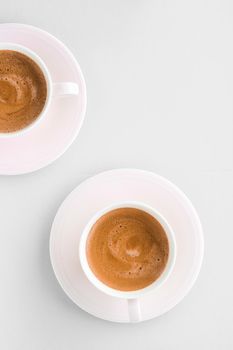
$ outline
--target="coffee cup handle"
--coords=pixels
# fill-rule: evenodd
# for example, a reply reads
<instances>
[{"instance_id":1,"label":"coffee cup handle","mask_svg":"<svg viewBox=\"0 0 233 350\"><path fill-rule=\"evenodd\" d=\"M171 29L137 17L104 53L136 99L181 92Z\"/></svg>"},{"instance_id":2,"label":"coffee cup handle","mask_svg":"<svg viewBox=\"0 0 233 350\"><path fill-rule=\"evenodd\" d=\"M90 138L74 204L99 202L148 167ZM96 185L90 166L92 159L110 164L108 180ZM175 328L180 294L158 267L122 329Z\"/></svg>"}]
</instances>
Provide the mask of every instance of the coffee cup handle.
<instances>
[{"instance_id":1,"label":"coffee cup handle","mask_svg":"<svg viewBox=\"0 0 233 350\"><path fill-rule=\"evenodd\" d=\"M77 84L73 82L56 82L58 83L53 83L53 96L56 97L70 95L78 95L79 93L79 88L78 84Z\"/></svg>"},{"instance_id":2,"label":"coffee cup handle","mask_svg":"<svg viewBox=\"0 0 233 350\"><path fill-rule=\"evenodd\" d=\"M140 304L138 299L128 299L128 307L129 321L132 322L139 322L141 319L141 315Z\"/></svg>"}]
</instances>

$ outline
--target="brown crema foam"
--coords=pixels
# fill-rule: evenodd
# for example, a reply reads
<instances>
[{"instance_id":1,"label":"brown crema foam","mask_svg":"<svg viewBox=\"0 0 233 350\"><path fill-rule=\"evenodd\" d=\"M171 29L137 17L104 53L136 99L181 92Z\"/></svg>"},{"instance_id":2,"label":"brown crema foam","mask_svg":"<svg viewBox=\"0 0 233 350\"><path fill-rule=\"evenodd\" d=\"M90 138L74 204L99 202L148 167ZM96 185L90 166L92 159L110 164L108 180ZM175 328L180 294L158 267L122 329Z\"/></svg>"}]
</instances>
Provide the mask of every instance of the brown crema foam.
<instances>
[{"instance_id":1,"label":"brown crema foam","mask_svg":"<svg viewBox=\"0 0 233 350\"><path fill-rule=\"evenodd\" d=\"M0 50L0 132L7 133L17 131L24 128L32 123L40 114L45 104L47 93L47 84L43 73L38 65L29 57L17 51L9 50Z\"/></svg>"},{"instance_id":2,"label":"brown crema foam","mask_svg":"<svg viewBox=\"0 0 233 350\"><path fill-rule=\"evenodd\" d=\"M91 228L87 241L86 250L89 267L98 279L108 286L115 289L123 291L131 291L143 288L151 284L161 275L164 270L168 260L169 250L169 244L167 236L161 224L152 216L142 210L131 208L119 208L111 211L103 215Z\"/></svg>"}]
</instances>

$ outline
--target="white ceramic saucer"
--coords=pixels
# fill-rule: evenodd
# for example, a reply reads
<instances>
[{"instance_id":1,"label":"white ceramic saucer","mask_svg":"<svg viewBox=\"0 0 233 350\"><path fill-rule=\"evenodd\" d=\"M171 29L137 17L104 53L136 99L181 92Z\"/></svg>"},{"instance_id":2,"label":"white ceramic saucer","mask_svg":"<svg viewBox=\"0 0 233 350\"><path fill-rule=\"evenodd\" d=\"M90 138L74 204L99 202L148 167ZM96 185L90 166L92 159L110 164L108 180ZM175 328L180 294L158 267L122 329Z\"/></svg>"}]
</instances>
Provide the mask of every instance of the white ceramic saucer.
<instances>
[{"instance_id":1,"label":"white ceramic saucer","mask_svg":"<svg viewBox=\"0 0 233 350\"><path fill-rule=\"evenodd\" d=\"M105 295L91 284L82 271L78 255L78 246L81 233L85 225L94 213L114 202L133 200L134 201L141 201L155 208L167 219L174 231L177 243L177 258L173 272L166 282L156 291L141 298L140 302L143 321L156 317L166 312L179 303L192 287L198 275L202 261L204 247L202 229L198 216L189 199L175 186L167 180L155 174L141 170L129 169L120 169L105 172L88 179L79 185L65 200L59 209L54 221L51 232L50 249L51 262L56 276L61 286L66 293L80 308L97 317L114 322L129 322L127 305L126 301Z\"/></svg>"},{"instance_id":2,"label":"white ceramic saucer","mask_svg":"<svg viewBox=\"0 0 233 350\"><path fill-rule=\"evenodd\" d=\"M11 42L23 45L31 49L43 59L51 73L52 81L56 82L67 81L78 82L80 92L78 96L71 96L64 98L57 98L52 101L49 111L41 123L32 130L14 138L10 138L0 139L0 174L5 175L13 175L31 172L39 169L49 164L63 154L72 143L80 130L84 118L86 107L86 91L85 82L80 68L76 60L70 51L57 39L48 33L40 29L28 25L20 24L0 24L0 42Z\"/></svg>"}]
</instances>

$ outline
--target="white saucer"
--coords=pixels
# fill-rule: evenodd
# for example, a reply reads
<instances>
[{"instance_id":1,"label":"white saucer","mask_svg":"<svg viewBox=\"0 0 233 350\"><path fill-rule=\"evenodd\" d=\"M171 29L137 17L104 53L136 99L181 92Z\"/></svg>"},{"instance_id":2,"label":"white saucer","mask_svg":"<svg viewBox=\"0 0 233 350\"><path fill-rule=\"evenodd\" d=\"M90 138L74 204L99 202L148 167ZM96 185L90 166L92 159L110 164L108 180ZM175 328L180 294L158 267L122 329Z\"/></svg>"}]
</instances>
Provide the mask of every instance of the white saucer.
<instances>
[{"instance_id":1,"label":"white saucer","mask_svg":"<svg viewBox=\"0 0 233 350\"><path fill-rule=\"evenodd\" d=\"M54 82L67 81L78 82L80 92L78 96L72 96L54 99L47 114L42 122L32 130L14 138L10 138L0 139L0 174L5 175L11 175L27 173L37 170L51 163L64 153L77 136L83 122L86 108L86 88L84 79L80 68L76 60L70 51L57 39L48 33L40 29L28 25L20 24L0 24L0 42L13 42L28 47L38 54L44 61L49 69Z\"/></svg>"},{"instance_id":2,"label":"white saucer","mask_svg":"<svg viewBox=\"0 0 233 350\"><path fill-rule=\"evenodd\" d=\"M174 231L177 243L177 258L173 272L166 282L155 292L146 295L140 299L142 317L142 321L156 317L168 311L183 299L193 285L198 275L202 262L204 246L202 228L197 214L188 198L175 186L167 180L155 174L141 170L129 169L119 169L105 172L88 179L79 185L65 200L59 209L52 226L50 244L50 253L52 265L56 276L61 286L66 293L80 308L97 317L114 322L129 322L127 305L126 301L105 295L94 287L85 276L81 268L78 255L78 246L81 233L86 223L95 212L115 202L132 200L141 201L155 208L168 220Z\"/></svg>"}]
</instances>

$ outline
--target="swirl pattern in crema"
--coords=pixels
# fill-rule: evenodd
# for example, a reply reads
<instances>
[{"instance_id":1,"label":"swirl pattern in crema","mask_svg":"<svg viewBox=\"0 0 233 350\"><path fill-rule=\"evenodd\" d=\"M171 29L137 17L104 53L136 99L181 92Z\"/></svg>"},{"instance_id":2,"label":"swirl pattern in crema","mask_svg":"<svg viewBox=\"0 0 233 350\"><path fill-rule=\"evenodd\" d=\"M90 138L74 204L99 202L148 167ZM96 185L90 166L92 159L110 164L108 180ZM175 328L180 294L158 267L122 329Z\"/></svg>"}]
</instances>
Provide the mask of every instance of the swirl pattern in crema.
<instances>
[{"instance_id":1,"label":"swirl pattern in crema","mask_svg":"<svg viewBox=\"0 0 233 350\"><path fill-rule=\"evenodd\" d=\"M45 104L47 93L47 84L43 73L38 65L29 57L17 51L7 50L0 50L0 132L7 133L17 131L24 128L32 123L40 114Z\"/></svg>"},{"instance_id":2,"label":"swirl pattern in crema","mask_svg":"<svg viewBox=\"0 0 233 350\"><path fill-rule=\"evenodd\" d=\"M119 290L126 291L138 290L147 286L154 282L163 272L167 263L169 254L169 244L167 236L161 224L152 216L144 211L133 208L119 208L111 211L103 215L92 227L88 237L86 249L88 263L92 271L100 281L112 288Z\"/></svg>"}]
</instances>

